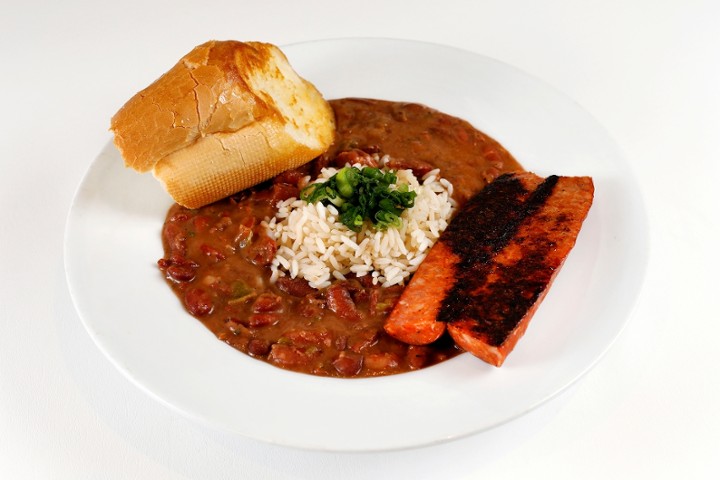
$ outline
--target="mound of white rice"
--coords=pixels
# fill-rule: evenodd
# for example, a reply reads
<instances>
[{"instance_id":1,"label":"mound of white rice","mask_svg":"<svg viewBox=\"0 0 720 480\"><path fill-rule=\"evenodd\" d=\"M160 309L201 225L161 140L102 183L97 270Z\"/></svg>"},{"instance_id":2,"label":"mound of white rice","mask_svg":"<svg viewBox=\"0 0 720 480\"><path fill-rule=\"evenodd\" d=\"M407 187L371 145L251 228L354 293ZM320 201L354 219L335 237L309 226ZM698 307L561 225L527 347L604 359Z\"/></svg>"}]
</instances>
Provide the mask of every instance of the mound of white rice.
<instances>
[{"instance_id":1,"label":"mound of white rice","mask_svg":"<svg viewBox=\"0 0 720 480\"><path fill-rule=\"evenodd\" d=\"M327 207L320 203L309 204L302 200L293 198L279 203L276 216L265 222L269 234L277 241L278 251L271 265L273 282L280 276L300 277L308 281L312 287L320 289L329 286L333 279L345 279L351 272L358 276L371 275L374 283L389 286L403 283L417 268L447 225L456 206L452 197L452 185L445 179L439 177L439 169L425 174L420 183L410 170L397 170L398 184L408 184L409 189L416 192L414 206L402 213L402 226L381 231L375 230L367 220L360 232L353 232L338 220L338 210L332 205ZM333 168L325 168L316 181L324 182L338 172Z\"/></svg>"}]
</instances>

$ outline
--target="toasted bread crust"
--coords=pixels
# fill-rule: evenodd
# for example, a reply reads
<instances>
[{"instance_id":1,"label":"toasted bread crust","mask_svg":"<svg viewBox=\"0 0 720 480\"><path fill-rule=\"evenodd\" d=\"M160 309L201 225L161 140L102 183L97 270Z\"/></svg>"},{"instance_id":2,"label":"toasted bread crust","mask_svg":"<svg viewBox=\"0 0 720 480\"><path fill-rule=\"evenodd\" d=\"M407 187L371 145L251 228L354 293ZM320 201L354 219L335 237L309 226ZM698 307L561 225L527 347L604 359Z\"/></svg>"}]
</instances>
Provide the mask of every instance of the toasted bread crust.
<instances>
[{"instance_id":1,"label":"toasted bread crust","mask_svg":"<svg viewBox=\"0 0 720 480\"><path fill-rule=\"evenodd\" d=\"M213 201L220 199L275 176L283 171L300 166L320 153L296 142L282 132L273 132L275 121L266 121L256 122L234 133L226 134L221 133L204 137L193 144L160 160L153 169L154 176L164 184L167 191L177 203L190 208L197 208Z\"/></svg>"},{"instance_id":2,"label":"toasted bread crust","mask_svg":"<svg viewBox=\"0 0 720 480\"><path fill-rule=\"evenodd\" d=\"M152 171L178 203L193 208L206 204L270 178L285 170L305 163L326 150L334 138L334 118L331 108L314 86L297 75L292 69L283 53L276 46L258 42L212 41L196 47L156 81L130 99L112 118L111 125L115 143L128 166L140 172Z\"/></svg>"}]
</instances>

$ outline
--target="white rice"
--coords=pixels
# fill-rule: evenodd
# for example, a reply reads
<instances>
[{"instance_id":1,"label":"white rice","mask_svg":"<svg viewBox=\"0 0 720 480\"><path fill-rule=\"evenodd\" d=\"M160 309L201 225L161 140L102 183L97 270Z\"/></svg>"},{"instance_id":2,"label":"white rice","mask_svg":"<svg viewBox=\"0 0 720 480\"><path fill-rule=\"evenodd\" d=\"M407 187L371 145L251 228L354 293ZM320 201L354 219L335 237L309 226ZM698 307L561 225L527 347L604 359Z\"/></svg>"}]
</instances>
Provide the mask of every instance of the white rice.
<instances>
[{"instance_id":1,"label":"white rice","mask_svg":"<svg viewBox=\"0 0 720 480\"><path fill-rule=\"evenodd\" d=\"M452 198L452 184L440 176L437 168L425 175L420 183L410 170L397 170L398 184L408 184L409 189L417 193L413 207L405 210L401 216L403 226L382 231L375 230L367 220L359 233L354 232L338 221L339 211L333 206L325 206L321 203L309 204L302 200L293 198L280 202L275 216L264 222L269 234L278 243L278 251L271 265L273 282L280 276L300 277L308 281L313 288L321 289L329 286L334 279L344 279L352 273L359 277L371 274L374 283L386 286L403 284L418 267L446 227L457 205ZM316 181L324 182L338 171L333 168L325 168Z\"/></svg>"}]
</instances>

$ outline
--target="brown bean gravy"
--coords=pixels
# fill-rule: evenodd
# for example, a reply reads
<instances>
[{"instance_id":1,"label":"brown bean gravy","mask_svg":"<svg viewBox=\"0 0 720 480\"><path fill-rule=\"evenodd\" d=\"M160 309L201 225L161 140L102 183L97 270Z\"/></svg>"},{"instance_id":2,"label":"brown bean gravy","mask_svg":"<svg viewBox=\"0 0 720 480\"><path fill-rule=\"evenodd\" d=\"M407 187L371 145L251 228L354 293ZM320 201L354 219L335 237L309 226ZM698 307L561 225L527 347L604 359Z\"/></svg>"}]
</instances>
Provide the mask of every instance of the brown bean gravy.
<instances>
[{"instance_id":1,"label":"brown bean gravy","mask_svg":"<svg viewBox=\"0 0 720 480\"><path fill-rule=\"evenodd\" d=\"M168 282L189 313L198 319L222 341L251 356L285 369L323 376L346 377L366 377L401 373L433 365L457 355L461 352L447 336L427 346L407 345L388 336L383 329L383 323L402 290L403 286L383 287L373 284L368 276L338 280L323 290L312 289L304 279L281 277L273 284L270 279L270 266L277 248L276 243L266 232L260 221L274 215L277 202L299 195L298 182L308 175L315 177L323 167L368 162L380 155L389 155L388 168L412 170L418 178L435 168L454 185L454 197L460 205L501 173L520 170L520 166L502 146L464 121L418 104L349 98L330 101L336 115L337 137L330 150L303 167L283 173L270 181L199 209L190 210L175 204L168 212L162 233L165 256L157 262Z\"/></svg>"}]
</instances>

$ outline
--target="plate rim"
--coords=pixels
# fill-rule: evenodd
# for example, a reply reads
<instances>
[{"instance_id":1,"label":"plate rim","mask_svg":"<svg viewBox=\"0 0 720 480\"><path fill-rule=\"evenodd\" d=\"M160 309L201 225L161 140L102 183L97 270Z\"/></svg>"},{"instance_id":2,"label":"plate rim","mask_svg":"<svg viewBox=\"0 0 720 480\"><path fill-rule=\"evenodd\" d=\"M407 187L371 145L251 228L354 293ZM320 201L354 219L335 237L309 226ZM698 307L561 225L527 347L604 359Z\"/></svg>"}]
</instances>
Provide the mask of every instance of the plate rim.
<instances>
[{"instance_id":1,"label":"plate rim","mask_svg":"<svg viewBox=\"0 0 720 480\"><path fill-rule=\"evenodd\" d=\"M635 292L623 321L613 337L595 357L593 361L588 364L566 383L514 415L507 416L478 430L471 430L421 443L409 443L379 448L335 448L318 445L305 445L274 438L263 438L243 433L212 421L205 416L185 410L159 394L143 383L105 348L102 339L87 320L78 301L78 294L72 280L73 266L71 260L72 225L75 219L81 192L93 173L93 169L107 150L113 148L111 139L87 168L76 190L66 217L63 241L63 254L66 280L73 304L85 329L106 358L128 379L151 397L184 416L200 422L208 426L239 434L271 444L287 446L302 449L344 452L375 451L388 451L427 446L465 437L502 425L524 415L564 392L594 368L614 345L633 317L645 283L649 258L650 242L647 213L643 196L636 177L624 153L605 127L580 104L547 82L512 65L497 59L461 48L431 42L401 39L371 37L345 37L334 39L318 39L288 44L282 49L302 48L309 45L320 45L330 43L355 42L365 43L370 42L378 44L389 43L401 43L407 46L418 47L424 46L461 52L466 55L480 57L512 70L552 90L554 94L572 103L585 114L613 145L628 174L624 179L626 185L630 184L636 188L638 194L634 197L635 207L641 214L641 229L640 250L644 252L640 262L641 272L635 286Z\"/></svg>"}]
</instances>

